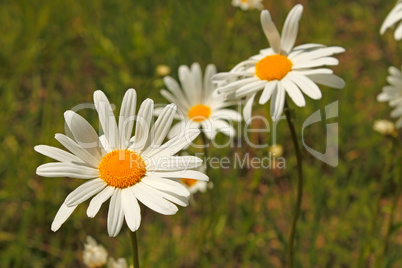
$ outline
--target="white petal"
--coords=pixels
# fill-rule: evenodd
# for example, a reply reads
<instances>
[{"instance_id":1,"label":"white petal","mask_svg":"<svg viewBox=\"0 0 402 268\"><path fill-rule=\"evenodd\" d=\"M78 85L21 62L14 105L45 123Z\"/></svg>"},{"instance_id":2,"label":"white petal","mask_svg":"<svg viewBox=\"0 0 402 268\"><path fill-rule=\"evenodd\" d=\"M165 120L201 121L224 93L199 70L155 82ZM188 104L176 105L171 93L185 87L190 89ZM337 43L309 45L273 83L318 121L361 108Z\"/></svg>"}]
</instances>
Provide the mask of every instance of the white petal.
<instances>
[{"instance_id":1,"label":"white petal","mask_svg":"<svg viewBox=\"0 0 402 268\"><path fill-rule=\"evenodd\" d=\"M197 91L194 87L192 80L192 76L190 70L187 66L183 65L182 64L179 68L179 78L183 89L185 94L190 101L199 101L197 98Z\"/></svg>"},{"instance_id":2,"label":"white petal","mask_svg":"<svg viewBox=\"0 0 402 268\"><path fill-rule=\"evenodd\" d=\"M121 191L123 191L119 188L117 188L112 196L109 206L109 208L107 222L108 233L110 237L116 237L120 231L124 220L124 214L123 209L121 203Z\"/></svg>"},{"instance_id":3,"label":"white petal","mask_svg":"<svg viewBox=\"0 0 402 268\"><path fill-rule=\"evenodd\" d=\"M176 213L178 209L174 204L164 199L161 195L159 191L151 187L144 183L140 182L131 187L130 187L139 201L151 209L161 214L166 215L172 215Z\"/></svg>"},{"instance_id":4,"label":"white petal","mask_svg":"<svg viewBox=\"0 0 402 268\"><path fill-rule=\"evenodd\" d=\"M326 65L331 66L338 65L339 61L339 60L333 57L324 57L320 58L311 60L307 60L300 62L294 63L292 68L293 70L297 70L301 69L317 67Z\"/></svg>"},{"instance_id":5,"label":"white petal","mask_svg":"<svg viewBox=\"0 0 402 268\"><path fill-rule=\"evenodd\" d=\"M328 47L320 48L307 52L300 53L300 54L289 59L293 62L292 63L296 65L302 62L316 60L320 58L331 56L331 55L341 53L345 51L345 49L341 47L334 46L332 47Z\"/></svg>"},{"instance_id":6,"label":"white petal","mask_svg":"<svg viewBox=\"0 0 402 268\"><path fill-rule=\"evenodd\" d=\"M164 109L161 114L156 121L151 130L150 134L151 134L148 138L149 142L152 146L156 145L159 146L163 142L167 135L170 130L174 117L177 111L177 108L175 104L168 104Z\"/></svg>"},{"instance_id":7,"label":"white petal","mask_svg":"<svg viewBox=\"0 0 402 268\"><path fill-rule=\"evenodd\" d=\"M280 36L278 31L275 25L272 20L271 16L268 10L263 10L261 13L261 22L263 30L272 48L276 53L280 53L281 51L281 47Z\"/></svg>"},{"instance_id":8,"label":"white petal","mask_svg":"<svg viewBox=\"0 0 402 268\"><path fill-rule=\"evenodd\" d=\"M298 73L299 72L289 72L286 77L294 83L308 96L313 99L320 99L322 96L321 92L318 86L312 81L307 77Z\"/></svg>"},{"instance_id":9,"label":"white petal","mask_svg":"<svg viewBox=\"0 0 402 268\"><path fill-rule=\"evenodd\" d=\"M170 130L167 137L170 139L175 136L181 134L179 133L183 133L185 130L186 125L186 121L182 120L174 125Z\"/></svg>"},{"instance_id":10,"label":"white petal","mask_svg":"<svg viewBox=\"0 0 402 268\"><path fill-rule=\"evenodd\" d=\"M90 179L95 178L99 176L98 170L87 166L64 162L54 162L52 163L47 163L42 165L37 168L36 172L39 176L48 177L68 177L82 179Z\"/></svg>"},{"instance_id":11,"label":"white petal","mask_svg":"<svg viewBox=\"0 0 402 268\"><path fill-rule=\"evenodd\" d=\"M151 172L154 171L175 171L179 170L196 168L202 165L202 159L194 156L179 156L163 157L159 157L155 157L145 158L144 160L146 163L146 170Z\"/></svg>"},{"instance_id":12,"label":"white petal","mask_svg":"<svg viewBox=\"0 0 402 268\"><path fill-rule=\"evenodd\" d=\"M213 123L216 129L220 132L221 132L226 135L230 137L234 137L236 133L234 127L227 122L223 120L214 120Z\"/></svg>"},{"instance_id":13,"label":"white petal","mask_svg":"<svg viewBox=\"0 0 402 268\"><path fill-rule=\"evenodd\" d=\"M288 79L287 80L286 77L281 81L282 84L289 96L297 106L302 107L304 107L306 104L304 97L300 90L295 83L292 82L292 80Z\"/></svg>"},{"instance_id":14,"label":"white petal","mask_svg":"<svg viewBox=\"0 0 402 268\"><path fill-rule=\"evenodd\" d=\"M83 161L89 165L97 168L101 160L97 158L91 154L86 150L76 143L71 139L65 135L63 134L56 134L55 137L64 147L74 154Z\"/></svg>"},{"instance_id":15,"label":"white petal","mask_svg":"<svg viewBox=\"0 0 402 268\"><path fill-rule=\"evenodd\" d=\"M243 86L237 90L236 91L235 97L238 98L240 98L253 94L258 91L262 90L264 87L268 82L265 80L258 80L260 81L256 81Z\"/></svg>"},{"instance_id":16,"label":"white petal","mask_svg":"<svg viewBox=\"0 0 402 268\"><path fill-rule=\"evenodd\" d=\"M64 113L65 120L75 139L79 145L90 153L94 157L99 161L101 160L101 156L99 148L101 145L98 135L90 124L82 117L78 114L74 112L69 110Z\"/></svg>"},{"instance_id":17,"label":"white petal","mask_svg":"<svg viewBox=\"0 0 402 268\"><path fill-rule=\"evenodd\" d=\"M270 108L272 120L276 122L277 121L279 120L281 115L283 111L285 99L285 90L282 85L281 83L278 83L277 89L274 92L271 100L271 104Z\"/></svg>"},{"instance_id":18,"label":"white petal","mask_svg":"<svg viewBox=\"0 0 402 268\"><path fill-rule=\"evenodd\" d=\"M106 96L102 91L98 90L94 92L94 102L96 110L97 110L101 126L111 149L118 149L119 143L119 137L116 119L109 101Z\"/></svg>"},{"instance_id":19,"label":"white petal","mask_svg":"<svg viewBox=\"0 0 402 268\"><path fill-rule=\"evenodd\" d=\"M141 218L140 207L138 203L137 199L132 190L128 188L124 189L122 189L121 200L123 210L126 222L129 228L132 232L135 232L139 227L141 222Z\"/></svg>"},{"instance_id":20,"label":"white petal","mask_svg":"<svg viewBox=\"0 0 402 268\"><path fill-rule=\"evenodd\" d=\"M159 193L163 198L176 204L184 207L188 206L189 202L188 201L188 197L175 194L171 192L160 190Z\"/></svg>"},{"instance_id":21,"label":"white petal","mask_svg":"<svg viewBox=\"0 0 402 268\"><path fill-rule=\"evenodd\" d=\"M182 170L184 171L164 172L151 172L148 174L147 172L146 176L150 176L151 177L155 175L156 176L166 178L172 178L176 179L185 178L199 180L203 181L207 181L209 180L208 176L201 172L193 170Z\"/></svg>"},{"instance_id":22,"label":"white petal","mask_svg":"<svg viewBox=\"0 0 402 268\"><path fill-rule=\"evenodd\" d=\"M297 36L299 25L299 21L301 17L303 10L303 6L299 4L295 5L289 13L284 24L284 27L282 31L281 42L282 50L287 54L290 52L294 45Z\"/></svg>"},{"instance_id":23,"label":"white petal","mask_svg":"<svg viewBox=\"0 0 402 268\"><path fill-rule=\"evenodd\" d=\"M213 115L211 115L212 119L224 119L229 121L233 121L240 122L242 118L241 114L238 112L234 110L230 109L222 109L213 113Z\"/></svg>"},{"instance_id":24,"label":"white petal","mask_svg":"<svg viewBox=\"0 0 402 268\"><path fill-rule=\"evenodd\" d=\"M64 202L58 211L53 221L51 226L51 230L54 232L56 232L61 226L69 217L73 212L75 210L76 206L70 207L68 207Z\"/></svg>"},{"instance_id":25,"label":"white petal","mask_svg":"<svg viewBox=\"0 0 402 268\"><path fill-rule=\"evenodd\" d=\"M171 94L171 93L166 90L161 90L161 95L166 98L169 102L176 104L179 108L180 109L184 111L189 109L191 107L188 105L184 104L184 102L180 99L179 99ZM159 115L163 113L159 113Z\"/></svg>"},{"instance_id":26,"label":"white petal","mask_svg":"<svg viewBox=\"0 0 402 268\"><path fill-rule=\"evenodd\" d=\"M193 63L191 66L191 70L193 87L195 90L196 99L195 99L198 103L202 102L203 98L203 89L202 76L202 72L199 64L197 63Z\"/></svg>"},{"instance_id":27,"label":"white petal","mask_svg":"<svg viewBox=\"0 0 402 268\"><path fill-rule=\"evenodd\" d=\"M243 117L246 123L247 122L248 122L251 117L252 112L252 108L255 96L256 96L256 93L247 97L243 110Z\"/></svg>"},{"instance_id":28,"label":"white petal","mask_svg":"<svg viewBox=\"0 0 402 268\"><path fill-rule=\"evenodd\" d=\"M191 106L190 105L190 103L186 96L184 94L176 80L169 76L165 76L163 80L166 86L172 93L176 98L177 99L181 100L181 103L182 101L185 107Z\"/></svg>"},{"instance_id":29,"label":"white petal","mask_svg":"<svg viewBox=\"0 0 402 268\"><path fill-rule=\"evenodd\" d=\"M135 89L131 89L127 90L124 96L120 112L118 128L119 128L120 142L120 149L124 149L128 147L129 141L131 137L132 132L135 118L134 119L136 108L136 102L137 98Z\"/></svg>"},{"instance_id":30,"label":"white petal","mask_svg":"<svg viewBox=\"0 0 402 268\"><path fill-rule=\"evenodd\" d=\"M333 74L311 74L313 75L308 75L309 78L315 82L319 84L331 87L340 89L344 88L345 84L344 80L343 80L339 77Z\"/></svg>"},{"instance_id":31,"label":"white petal","mask_svg":"<svg viewBox=\"0 0 402 268\"><path fill-rule=\"evenodd\" d=\"M99 193L91 200L87 210L87 216L91 218L95 217L101 207L102 204L112 196L116 188L108 186Z\"/></svg>"},{"instance_id":32,"label":"white petal","mask_svg":"<svg viewBox=\"0 0 402 268\"><path fill-rule=\"evenodd\" d=\"M251 78L246 78L231 82L221 87L218 87L217 90L218 92L222 92L222 93L226 92L230 92L239 88L252 82L259 81L259 79L255 77L249 77Z\"/></svg>"},{"instance_id":33,"label":"white petal","mask_svg":"<svg viewBox=\"0 0 402 268\"><path fill-rule=\"evenodd\" d=\"M137 152L138 150L138 152L142 151L148 139L149 131L151 123L153 112L153 100L149 99L145 99L147 100L143 101L139 109L139 111L136 120L135 137L132 145L130 148Z\"/></svg>"},{"instance_id":34,"label":"white petal","mask_svg":"<svg viewBox=\"0 0 402 268\"><path fill-rule=\"evenodd\" d=\"M70 162L85 163L81 159L74 155L70 153L55 147L44 145L38 145L34 147L34 150L48 157L52 158L61 162Z\"/></svg>"},{"instance_id":35,"label":"white petal","mask_svg":"<svg viewBox=\"0 0 402 268\"><path fill-rule=\"evenodd\" d=\"M204 78L204 98L212 95L213 92L216 88L214 84L212 82L212 76L216 74L216 69L215 65L211 64L209 64L206 68Z\"/></svg>"},{"instance_id":36,"label":"white petal","mask_svg":"<svg viewBox=\"0 0 402 268\"><path fill-rule=\"evenodd\" d=\"M188 190L181 183L168 179L156 176L157 175L153 175L150 177L146 176L141 179L141 183L142 182L156 189L161 191L170 192L180 196L188 197L190 194Z\"/></svg>"},{"instance_id":37,"label":"white petal","mask_svg":"<svg viewBox=\"0 0 402 268\"><path fill-rule=\"evenodd\" d=\"M275 90L277 86L278 81L274 80L267 83L261 95L259 100L259 104L264 104L271 98L272 94Z\"/></svg>"},{"instance_id":38,"label":"white petal","mask_svg":"<svg viewBox=\"0 0 402 268\"><path fill-rule=\"evenodd\" d=\"M107 185L106 184L102 179L95 179L87 182L83 184L78 187L68 195L64 203L68 206L76 206L102 191Z\"/></svg>"}]
</instances>

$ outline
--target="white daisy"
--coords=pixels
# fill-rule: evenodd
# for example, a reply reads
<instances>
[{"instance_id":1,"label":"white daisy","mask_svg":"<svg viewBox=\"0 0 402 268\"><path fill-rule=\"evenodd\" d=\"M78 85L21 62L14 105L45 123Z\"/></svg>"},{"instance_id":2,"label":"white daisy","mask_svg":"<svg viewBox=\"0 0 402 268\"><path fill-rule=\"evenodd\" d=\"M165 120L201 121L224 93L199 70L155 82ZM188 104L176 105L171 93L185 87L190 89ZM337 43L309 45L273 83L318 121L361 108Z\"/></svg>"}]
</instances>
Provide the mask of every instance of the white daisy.
<instances>
[{"instance_id":1,"label":"white daisy","mask_svg":"<svg viewBox=\"0 0 402 268\"><path fill-rule=\"evenodd\" d=\"M263 7L262 0L232 0L232 5L235 7L239 7L243 10L256 9L262 9Z\"/></svg>"},{"instance_id":2,"label":"white daisy","mask_svg":"<svg viewBox=\"0 0 402 268\"><path fill-rule=\"evenodd\" d=\"M176 80L169 76L164 77L164 82L168 90L161 90L161 94L169 101L177 105L179 114L176 118L181 121L174 125L168 135L168 137L172 137L186 129L197 129L201 128L207 137L212 140L219 131L231 137L235 136L235 130L230 122L235 121L241 121L241 115L236 110L226 108L237 103L235 102L226 102L224 96L218 96L212 95L216 88L211 80L212 76L216 74L216 67L212 64L208 65L205 72L204 81L199 63L193 63L191 69L184 65L179 67L179 77L182 89ZM162 110L162 108L155 108L155 114L158 115Z\"/></svg>"},{"instance_id":3,"label":"white daisy","mask_svg":"<svg viewBox=\"0 0 402 268\"><path fill-rule=\"evenodd\" d=\"M185 132L163 143L172 123L176 109L175 104L167 105L151 128L151 123L153 111L153 100L147 99L141 105L136 119L135 135L129 143L133 127L136 105L136 93L134 89L130 89L125 94L117 123L110 104L104 93L100 91L94 92L94 101L105 136L99 137L94 129L84 118L72 111L66 111L65 116L66 123L76 141L62 134L56 134L55 138L72 153L45 145L39 145L35 147L35 151L61 162L54 162L41 165L37 169L37 174L46 177L69 177L87 180L86 182L70 193L57 213L51 227L52 231L57 231L79 204L94 196L91 201L87 210L87 214L90 218L95 216L104 202L110 198L107 225L109 235L113 237L118 235L124 220L133 233L139 228L141 220L140 207L137 200L156 212L166 215L171 215L176 213L178 209L173 203L183 206L188 206L189 191L174 179L185 177L207 181L208 177L203 173L189 169L196 168L202 164L202 159L192 156L172 156L190 143L199 135L199 131L195 130Z\"/></svg>"},{"instance_id":4,"label":"white daisy","mask_svg":"<svg viewBox=\"0 0 402 268\"><path fill-rule=\"evenodd\" d=\"M382 25L380 29L380 34L384 34L387 29L397 24L398 24L394 33L394 38L398 41L402 39L402 23L400 22L402 19L402 0L398 0L395 6L387 16Z\"/></svg>"},{"instance_id":5,"label":"white daisy","mask_svg":"<svg viewBox=\"0 0 402 268\"><path fill-rule=\"evenodd\" d=\"M383 92L377 96L377 100L381 102L389 102L389 105L395 109L391 113L391 117L398 118L396 122L396 128L402 128L402 71L392 66L388 69L390 74L387 78L387 80L390 85L383 87Z\"/></svg>"},{"instance_id":6,"label":"white daisy","mask_svg":"<svg viewBox=\"0 0 402 268\"><path fill-rule=\"evenodd\" d=\"M258 92L263 91L258 102L263 105L271 98L271 115L274 121L279 120L283 110L286 92L299 108L306 105L302 92L313 99L320 99L322 95L320 90L316 83L336 88L344 88L344 81L333 73L332 69L324 68L316 68L328 65L338 65L338 60L330 55L343 52L343 47L326 47L320 44L306 44L294 47L297 35L299 22L304 8L298 3L290 12L286 19L281 37L271 18L270 14L267 10L261 11L261 19L262 27L271 47L260 51L260 54L240 63L229 72L216 74L212 80L220 85L216 91L229 98L241 99L245 97L246 101L243 112L244 119L248 120L251 116L251 110L254 98Z\"/></svg>"}]
</instances>

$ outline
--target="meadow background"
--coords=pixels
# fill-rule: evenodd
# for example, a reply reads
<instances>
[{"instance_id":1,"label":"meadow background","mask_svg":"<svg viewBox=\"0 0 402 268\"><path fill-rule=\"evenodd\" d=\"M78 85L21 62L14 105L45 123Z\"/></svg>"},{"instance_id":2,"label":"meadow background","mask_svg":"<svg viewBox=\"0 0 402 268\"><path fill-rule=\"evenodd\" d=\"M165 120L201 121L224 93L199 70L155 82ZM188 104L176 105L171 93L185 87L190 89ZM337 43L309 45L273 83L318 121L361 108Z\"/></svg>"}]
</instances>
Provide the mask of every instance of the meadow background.
<instances>
[{"instance_id":1,"label":"meadow background","mask_svg":"<svg viewBox=\"0 0 402 268\"><path fill-rule=\"evenodd\" d=\"M35 174L35 167L50 160L32 150L36 144L47 144L60 147L53 135L64 130L63 112L78 104L91 101L94 90L101 89L119 107L125 90L134 87L141 101L149 97L157 102L165 102L158 92L165 86L155 70L158 65L165 64L172 69L171 75L176 79L178 65L200 62L203 70L208 63L215 63L219 71L225 71L268 45L259 22L259 10L243 11L231 5L230 0L178 1L121 0L117 1L43 1L0 0L0 9L0 267L84 267L81 256L86 235L91 235L105 246L111 256L131 258L131 251L126 226L117 238L109 238L106 229L107 202L94 220L86 217L87 202L79 207L57 233L50 231L50 225L64 198L82 181L68 178L42 178ZM334 169L304 152L305 193L296 244L297 267L382 267L376 265L388 223L391 205L397 192L394 178L401 175L390 173L389 169L398 164L389 155L393 147L390 141L371 129L375 119L389 119L390 108L384 103L377 103L376 97L386 83L387 69L390 65L399 67L402 62L401 51L402 44L395 42L389 30L385 36L379 36L379 27L396 1L373 0L277 1L264 1L280 30L289 10L297 3L305 5L296 44L309 42L343 46L347 51L339 56L340 64L333 70L347 82L343 91L322 87L323 97L320 101L307 100L307 107L296 110L295 123L299 136L303 121L315 111L334 101L339 100L339 117L310 127L304 137L310 146L321 151L325 148L325 124L339 122L339 165ZM280 121L277 142L284 147L286 170L267 170L239 169L211 170L210 176L215 188L205 194L197 193L190 207L180 209L175 216L163 216L143 207L143 219L138 233L141 267L282 267L286 260L287 240L295 197L296 175L296 160L286 122ZM402 267L402 222L402 203L395 212L395 219L383 267ZM259 156L268 155L268 150L256 150L244 145L240 148L211 149L210 154L216 156L248 153ZM96 113L92 111L82 113L94 126L98 126ZM268 106L255 105L254 113L268 116ZM252 137L255 142L271 141L271 136L262 133Z\"/></svg>"}]
</instances>

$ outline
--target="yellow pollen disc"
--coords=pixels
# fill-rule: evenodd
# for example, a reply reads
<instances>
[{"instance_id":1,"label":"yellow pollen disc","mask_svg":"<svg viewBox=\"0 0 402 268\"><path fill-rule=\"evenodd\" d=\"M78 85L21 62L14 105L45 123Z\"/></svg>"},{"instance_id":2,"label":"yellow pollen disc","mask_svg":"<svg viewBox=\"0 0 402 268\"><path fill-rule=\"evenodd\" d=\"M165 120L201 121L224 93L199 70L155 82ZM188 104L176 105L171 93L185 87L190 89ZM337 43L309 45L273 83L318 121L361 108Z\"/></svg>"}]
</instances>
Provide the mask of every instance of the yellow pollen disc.
<instances>
[{"instance_id":1,"label":"yellow pollen disc","mask_svg":"<svg viewBox=\"0 0 402 268\"><path fill-rule=\"evenodd\" d=\"M194 179L182 178L181 181L188 186L189 186L189 187L194 185L194 184L198 181Z\"/></svg>"},{"instance_id":2,"label":"yellow pollen disc","mask_svg":"<svg viewBox=\"0 0 402 268\"><path fill-rule=\"evenodd\" d=\"M146 170L146 166L143 160L140 155L132 151L126 150L116 150L107 154L102 158L101 162L98 167L100 176L101 179L105 181L108 185L113 186L119 188L125 188L133 185L140 181L145 174Z\"/></svg>"},{"instance_id":3,"label":"yellow pollen disc","mask_svg":"<svg viewBox=\"0 0 402 268\"><path fill-rule=\"evenodd\" d=\"M211 113L211 109L208 106L201 104L197 105L196 105L191 108L190 109L188 113L188 117L192 120L196 122L200 122L206 120L204 119L208 119Z\"/></svg>"},{"instance_id":4,"label":"yellow pollen disc","mask_svg":"<svg viewBox=\"0 0 402 268\"><path fill-rule=\"evenodd\" d=\"M291 70L293 65L291 61L284 55L277 54L275 55L271 55L266 57L262 59L256 64L255 71L257 76L262 80L272 81L273 80L280 80Z\"/></svg>"}]
</instances>

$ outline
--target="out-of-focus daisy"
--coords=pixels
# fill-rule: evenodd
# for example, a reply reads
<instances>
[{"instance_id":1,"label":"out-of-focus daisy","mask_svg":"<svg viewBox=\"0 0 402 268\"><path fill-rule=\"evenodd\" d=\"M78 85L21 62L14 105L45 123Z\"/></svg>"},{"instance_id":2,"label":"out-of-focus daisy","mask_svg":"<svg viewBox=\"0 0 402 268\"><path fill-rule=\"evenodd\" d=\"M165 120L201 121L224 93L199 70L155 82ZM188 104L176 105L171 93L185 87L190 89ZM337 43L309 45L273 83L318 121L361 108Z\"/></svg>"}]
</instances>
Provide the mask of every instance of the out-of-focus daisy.
<instances>
[{"instance_id":1,"label":"out-of-focus daisy","mask_svg":"<svg viewBox=\"0 0 402 268\"><path fill-rule=\"evenodd\" d=\"M212 182L202 181L192 179L188 178L182 178L178 180L181 183L189 190L190 194L193 194L197 192L201 192L203 193L207 191L205 190L212 188L213 186ZM206 167L204 165L200 167L197 170L203 173L207 172L206 171Z\"/></svg>"},{"instance_id":2,"label":"out-of-focus daisy","mask_svg":"<svg viewBox=\"0 0 402 268\"><path fill-rule=\"evenodd\" d=\"M165 65L158 65L156 69L156 71L157 75L162 76L164 76L169 75L170 71L171 71L169 66Z\"/></svg>"},{"instance_id":3,"label":"out-of-focus daisy","mask_svg":"<svg viewBox=\"0 0 402 268\"><path fill-rule=\"evenodd\" d=\"M128 268L126 259L122 258L118 258L116 261L114 258L110 257L107 265L107 268Z\"/></svg>"},{"instance_id":4,"label":"out-of-focus daisy","mask_svg":"<svg viewBox=\"0 0 402 268\"><path fill-rule=\"evenodd\" d=\"M86 241L85 245L84 243L83 260L84 264L90 268L102 267L103 266L107 263L108 252L106 250L103 246L97 243L95 239L90 236L87 236Z\"/></svg>"},{"instance_id":5,"label":"out-of-focus daisy","mask_svg":"<svg viewBox=\"0 0 402 268\"><path fill-rule=\"evenodd\" d=\"M383 91L377 96L377 100L381 102L389 102L389 105L395 109L391 113L391 117L398 118L396 122L396 128L402 128L402 74L401 70L400 70L395 67L391 66L389 69L389 75L387 78L389 85L383 87Z\"/></svg>"},{"instance_id":6,"label":"out-of-focus daisy","mask_svg":"<svg viewBox=\"0 0 402 268\"><path fill-rule=\"evenodd\" d=\"M386 120L376 120L373 125L373 129L383 135L387 135L396 136L397 134L396 128L394 123L390 121Z\"/></svg>"},{"instance_id":7,"label":"out-of-focus daisy","mask_svg":"<svg viewBox=\"0 0 402 268\"><path fill-rule=\"evenodd\" d=\"M211 81L212 76L216 74L216 67L212 64L208 65L205 72L204 79L202 77L202 72L199 64L195 62L190 68L184 65L179 67L179 77L182 89L176 80L169 76L164 77L164 81L168 90L161 90L161 94L169 101L177 105L179 114L176 118L181 121L174 125L168 135L168 137L172 137L187 129L201 129L211 141L219 131L231 137L235 136L235 130L232 125L227 122L241 121L241 115L236 110L226 108L237 103L235 102L226 102L224 96L216 96L212 94L217 87ZM163 108L155 108L155 114L159 115Z\"/></svg>"},{"instance_id":8,"label":"out-of-focus daisy","mask_svg":"<svg viewBox=\"0 0 402 268\"><path fill-rule=\"evenodd\" d=\"M214 82L221 83L216 91L230 98L240 99L246 98L243 114L245 120L250 119L253 101L257 93L263 91L258 102L263 105L271 98L271 116L275 122L279 119L283 110L286 92L297 106L301 107L305 106L305 100L302 92L313 99L320 99L322 95L320 90L316 83L336 88L344 88L344 81L333 73L331 69L323 68L323 66L338 65L338 60L331 55L345 51L342 47L326 47L320 44L306 44L294 47L297 35L299 22L304 8L299 3L290 12L286 19L281 37L271 18L270 14L267 10L261 11L261 19L262 27L271 47L271 48L261 50L259 54L237 65L229 72L216 74L213 78Z\"/></svg>"},{"instance_id":9,"label":"out-of-focus daisy","mask_svg":"<svg viewBox=\"0 0 402 268\"><path fill-rule=\"evenodd\" d=\"M402 0L398 0L395 6L387 16L382 25L380 29L380 34L384 34L387 29L397 24L396 29L394 33L394 38L398 41L402 39L402 23L400 22L402 19Z\"/></svg>"},{"instance_id":10,"label":"out-of-focus daisy","mask_svg":"<svg viewBox=\"0 0 402 268\"><path fill-rule=\"evenodd\" d=\"M263 9L262 0L232 0L232 5L235 7L239 7L243 10L256 9Z\"/></svg>"},{"instance_id":11,"label":"out-of-focus daisy","mask_svg":"<svg viewBox=\"0 0 402 268\"><path fill-rule=\"evenodd\" d=\"M147 99L141 105L136 119L135 135L130 143L136 107L136 93L134 89L130 89L125 94L120 112L118 125L106 95L101 91L95 91L94 96L94 103L98 113L104 136L99 137L94 129L84 118L72 111L68 111L64 114L67 125L75 140L61 134L56 134L55 138L72 153L67 152L54 147L39 145L35 147L35 151L61 162L54 162L41 165L37 169L37 174L46 177L69 177L83 179L87 181L68 195L58 212L52 224L51 229L57 231L79 204L94 196L89 205L87 212L88 217L94 217L104 202L110 198L107 226L109 235L113 237L118 234L125 219L130 230L134 232L139 228L141 220L140 207L137 200L156 212L166 215L171 215L176 213L178 209L173 203L183 206L188 206L189 191L179 183L171 180L184 177L201 180L208 180L208 176L198 171L188 170L199 166L203 163L200 158L192 156L172 156L193 141L199 134L199 130L185 131L163 144L172 123L176 109L175 104L167 105L151 128L153 109L153 100Z\"/></svg>"}]
</instances>

